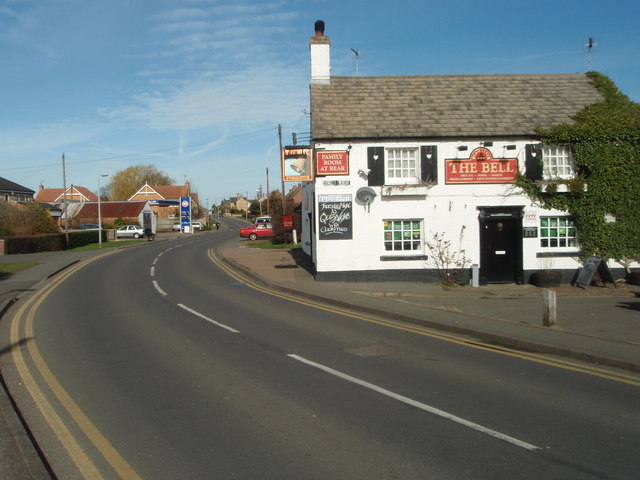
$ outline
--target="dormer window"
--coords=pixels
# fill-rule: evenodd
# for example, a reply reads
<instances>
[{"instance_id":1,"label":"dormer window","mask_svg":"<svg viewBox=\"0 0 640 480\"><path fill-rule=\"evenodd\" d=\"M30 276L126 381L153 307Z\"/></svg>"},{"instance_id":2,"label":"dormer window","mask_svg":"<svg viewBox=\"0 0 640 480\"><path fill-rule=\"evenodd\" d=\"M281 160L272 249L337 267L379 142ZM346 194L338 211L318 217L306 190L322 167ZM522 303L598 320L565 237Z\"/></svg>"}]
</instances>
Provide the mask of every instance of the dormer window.
<instances>
[{"instance_id":1,"label":"dormer window","mask_svg":"<svg viewBox=\"0 0 640 480\"><path fill-rule=\"evenodd\" d=\"M573 160L569 146L563 145L555 145L551 146L543 146L543 177L546 180L561 179L571 179L575 177L575 170Z\"/></svg>"}]
</instances>

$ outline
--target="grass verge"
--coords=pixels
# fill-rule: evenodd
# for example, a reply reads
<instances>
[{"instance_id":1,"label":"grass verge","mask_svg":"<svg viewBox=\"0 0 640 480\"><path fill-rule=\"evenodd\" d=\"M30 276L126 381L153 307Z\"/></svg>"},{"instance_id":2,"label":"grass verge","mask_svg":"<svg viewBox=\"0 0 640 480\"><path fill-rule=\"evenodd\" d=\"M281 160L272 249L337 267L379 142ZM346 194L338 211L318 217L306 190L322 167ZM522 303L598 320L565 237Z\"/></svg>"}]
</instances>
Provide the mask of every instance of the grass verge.
<instances>
[{"instance_id":1,"label":"grass verge","mask_svg":"<svg viewBox=\"0 0 640 480\"><path fill-rule=\"evenodd\" d=\"M9 262L7 263L0 263L0 274L11 274L19 272L40 264L37 262Z\"/></svg>"}]
</instances>

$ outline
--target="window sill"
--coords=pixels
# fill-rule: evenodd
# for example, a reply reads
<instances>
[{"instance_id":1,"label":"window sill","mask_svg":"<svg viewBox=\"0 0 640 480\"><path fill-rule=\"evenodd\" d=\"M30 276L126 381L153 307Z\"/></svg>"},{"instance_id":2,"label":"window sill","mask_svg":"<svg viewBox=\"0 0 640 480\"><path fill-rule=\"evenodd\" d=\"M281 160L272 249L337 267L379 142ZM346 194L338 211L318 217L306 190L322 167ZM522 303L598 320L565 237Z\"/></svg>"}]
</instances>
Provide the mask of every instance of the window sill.
<instances>
[{"instance_id":1,"label":"window sill","mask_svg":"<svg viewBox=\"0 0 640 480\"><path fill-rule=\"evenodd\" d=\"M552 251L536 252L536 258L564 258L579 257L583 256L583 252L580 250L576 250L575 247L558 247L559 251ZM573 250L565 250L565 249L574 248Z\"/></svg>"},{"instance_id":2,"label":"window sill","mask_svg":"<svg viewBox=\"0 0 640 480\"><path fill-rule=\"evenodd\" d=\"M548 193L567 193L571 191L570 185L573 180L543 180L540 184L540 191ZM587 183L582 183L581 187L582 191L586 192L588 188Z\"/></svg>"},{"instance_id":3,"label":"window sill","mask_svg":"<svg viewBox=\"0 0 640 480\"><path fill-rule=\"evenodd\" d=\"M404 261L423 260L427 260L429 256L420 254L418 255L384 255L380 256L380 261Z\"/></svg>"},{"instance_id":4,"label":"window sill","mask_svg":"<svg viewBox=\"0 0 640 480\"><path fill-rule=\"evenodd\" d=\"M382 189L382 196L427 196L430 189L433 185L420 185L405 184L401 185L385 185Z\"/></svg>"}]
</instances>

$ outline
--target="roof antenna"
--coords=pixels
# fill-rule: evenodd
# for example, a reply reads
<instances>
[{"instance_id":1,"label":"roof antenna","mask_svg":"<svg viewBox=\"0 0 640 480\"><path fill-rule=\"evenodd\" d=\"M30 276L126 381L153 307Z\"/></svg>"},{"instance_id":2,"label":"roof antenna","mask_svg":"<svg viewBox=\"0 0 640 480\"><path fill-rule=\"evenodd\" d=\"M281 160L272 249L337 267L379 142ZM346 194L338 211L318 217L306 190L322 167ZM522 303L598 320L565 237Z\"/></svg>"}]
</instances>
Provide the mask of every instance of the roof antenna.
<instances>
[{"instance_id":1,"label":"roof antenna","mask_svg":"<svg viewBox=\"0 0 640 480\"><path fill-rule=\"evenodd\" d=\"M350 50L355 54L356 64L356 76L359 76L359 51L355 49L351 48Z\"/></svg>"},{"instance_id":2,"label":"roof antenna","mask_svg":"<svg viewBox=\"0 0 640 480\"><path fill-rule=\"evenodd\" d=\"M588 49L588 71L591 72L592 68L592 48L598 44L594 42L592 37L589 37L586 44L585 45Z\"/></svg>"}]
</instances>

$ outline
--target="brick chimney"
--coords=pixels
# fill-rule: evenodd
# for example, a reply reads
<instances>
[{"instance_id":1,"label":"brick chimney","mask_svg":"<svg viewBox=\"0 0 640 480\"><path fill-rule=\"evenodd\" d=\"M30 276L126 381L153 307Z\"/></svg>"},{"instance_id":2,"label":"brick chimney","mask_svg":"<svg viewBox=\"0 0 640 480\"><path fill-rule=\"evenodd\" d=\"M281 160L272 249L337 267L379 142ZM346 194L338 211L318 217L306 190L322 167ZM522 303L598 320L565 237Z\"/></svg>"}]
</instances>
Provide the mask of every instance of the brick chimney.
<instances>
[{"instance_id":1,"label":"brick chimney","mask_svg":"<svg viewBox=\"0 0 640 480\"><path fill-rule=\"evenodd\" d=\"M315 22L315 35L310 38L311 79L311 84L330 85L330 38L324 35L324 23L321 19Z\"/></svg>"}]
</instances>

